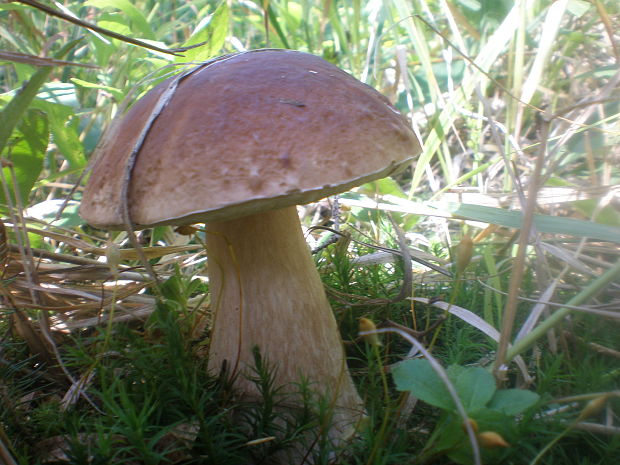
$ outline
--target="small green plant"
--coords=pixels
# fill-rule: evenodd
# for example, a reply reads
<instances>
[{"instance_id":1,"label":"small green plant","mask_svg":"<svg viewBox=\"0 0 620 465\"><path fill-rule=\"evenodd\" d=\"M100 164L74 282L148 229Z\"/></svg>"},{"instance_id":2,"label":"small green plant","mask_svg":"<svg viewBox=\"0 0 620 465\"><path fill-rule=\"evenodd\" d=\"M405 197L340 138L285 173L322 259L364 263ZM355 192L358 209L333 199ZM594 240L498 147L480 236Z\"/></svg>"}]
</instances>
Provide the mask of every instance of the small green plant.
<instances>
[{"instance_id":1,"label":"small green plant","mask_svg":"<svg viewBox=\"0 0 620 465\"><path fill-rule=\"evenodd\" d=\"M538 394L523 389L497 389L492 375L482 367L467 367L452 365L446 371L468 416L467 420L476 435L484 463L500 463L503 456L509 454L505 449L518 440L517 416L536 404L539 399ZM467 436L467 429L445 384L428 361L423 359L405 360L391 370L398 391L407 391L421 400L442 410L440 418L420 458L421 464L437 456L446 455L455 462L463 465L473 463L471 446Z\"/></svg>"}]
</instances>

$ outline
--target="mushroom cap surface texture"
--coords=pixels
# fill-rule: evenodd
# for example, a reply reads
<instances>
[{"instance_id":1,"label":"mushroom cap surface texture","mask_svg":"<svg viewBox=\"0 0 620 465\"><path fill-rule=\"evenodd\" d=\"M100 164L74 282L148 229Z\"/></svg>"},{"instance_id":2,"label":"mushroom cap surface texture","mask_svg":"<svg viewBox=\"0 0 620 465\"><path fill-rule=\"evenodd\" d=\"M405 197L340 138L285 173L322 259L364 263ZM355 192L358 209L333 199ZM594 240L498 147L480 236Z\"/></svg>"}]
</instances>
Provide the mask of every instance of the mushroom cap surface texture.
<instances>
[{"instance_id":1,"label":"mushroom cap surface texture","mask_svg":"<svg viewBox=\"0 0 620 465\"><path fill-rule=\"evenodd\" d=\"M98 149L90 178L84 193L80 213L91 225L112 229L125 229L123 206L126 201L128 217L135 227L228 220L260 212L313 201L389 175L411 161L420 151L420 145L407 120L379 93L323 59L306 53L287 50L264 49L220 57L164 81L145 94L108 131Z\"/></svg>"}]
</instances>

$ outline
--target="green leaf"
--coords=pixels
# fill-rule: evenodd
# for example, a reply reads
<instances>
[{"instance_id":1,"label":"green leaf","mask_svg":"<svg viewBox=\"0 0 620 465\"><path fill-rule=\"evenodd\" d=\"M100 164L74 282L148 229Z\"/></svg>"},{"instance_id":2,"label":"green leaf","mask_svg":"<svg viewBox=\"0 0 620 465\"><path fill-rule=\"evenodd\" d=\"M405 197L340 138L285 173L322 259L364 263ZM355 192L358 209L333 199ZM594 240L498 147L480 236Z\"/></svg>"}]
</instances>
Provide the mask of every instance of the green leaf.
<instances>
[{"instance_id":1,"label":"green leaf","mask_svg":"<svg viewBox=\"0 0 620 465\"><path fill-rule=\"evenodd\" d=\"M4 3L0 4L0 11L15 10L28 10L29 8L28 6L24 5L20 5L13 3Z\"/></svg>"},{"instance_id":2,"label":"green leaf","mask_svg":"<svg viewBox=\"0 0 620 465\"><path fill-rule=\"evenodd\" d=\"M190 37L182 46L187 47L205 42L205 44L189 50L183 53L184 56L176 58L175 62L201 61L205 61L217 55L221 49L228 33L229 15L229 11L226 2L221 2L213 14L203 19L198 25Z\"/></svg>"},{"instance_id":3,"label":"green leaf","mask_svg":"<svg viewBox=\"0 0 620 465\"><path fill-rule=\"evenodd\" d=\"M82 143L79 138L79 133L78 129L79 123L79 118L72 114L68 119L60 118L55 112L49 114L52 136L54 142L59 150L68 162L71 168L76 169L85 167L87 163Z\"/></svg>"},{"instance_id":4,"label":"green leaf","mask_svg":"<svg viewBox=\"0 0 620 465\"><path fill-rule=\"evenodd\" d=\"M585 14L589 10L592 5L588 2L583 0L569 0L568 3L567 8L570 13L579 18Z\"/></svg>"},{"instance_id":5,"label":"green leaf","mask_svg":"<svg viewBox=\"0 0 620 465\"><path fill-rule=\"evenodd\" d=\"M140 32L144 38L151 39L155 39L154 34L147 20L140 10L139 10L131 3L127 0L88 0L85 5L93 6L101 9L108 8L114 8L123 12L131 21L134 31L132 32Z\"/></svg>"},{"instance_id":6,"label":"green leaf","mask_svg":"<svg viewBox=\"0 0 620 465\"><path fill-rule=\"evenodd\" d=\"M0 114L0 150L1 152L13 131L28 108L40 88L44 84L52 70L52 67L42 67L34 73L28 81L12 98Z\"/></svg>"},{"instance_id":7,"label":"green leaf","mask_svg":"<svg viewBox=\"0 0 620 465\"><path fill-rule=\"evenodd\" d=\"M479 431L495 431L503 436L507 436L517 423L513 416L505 414L495 410L490 409L486 406L475 411L469 412L470 418L473 418L477 422Z\"/></svg>"},{"instance_id":8,"label":"green leaf","mask_svg":"<svg viewBox=\"0 0 620 465\"><path fill-rule=\"evenodd\" d=\"M446 410L454 410L454 403L445 385L427 360L421 359L403 361L392 369L392 375L398 390L410 392L424 402ZM466 411L470 412L482 408L492 399L496 389L493 376L486 370L480 367L465 367L454 365L447 369L448 377L453 384Z\"/></svg>"},{"instance_id":9,"label":"green leaf","mask_svg":"<svg viewBox=\"0 0 620 465\"><path fill-rule=\"evenodd\" d=\"M363 193L371 197L376 194L385 195L391 195L403 198L407 197L397 182L391 178L387 177L382 179L371 182L363 185L358 188L358 192Z\"/></svg>"},{"instance_id":10,"label":"green leaf","mask_svg":"<svg viewBox=\"0 0 620 465\"><path fill-rule=\"evenodd\" d=\"M488 408L502 413L508 415L516 415L521 413L539 401L539 395L531 391L519 389L504 389L496 391L489 404Z\"/></svg>"},{"instance_id":11,"label":"green leaf","mask_svg":"<svg viewBox=\"0 0 620 465\"><path fill-rule=\"evenodd\" d=\"M22 202L27 205L30 192L43 168L43 162L49 139L49 126L46 114L37 110L30 109L25 114L17 129L13 133L12 138L4 154L12 164L12 169L8 167L3 168L3 174L8 186L13 205L15 205L14 189L18 191ZM4 206L8 203L3 189L0 193L0 200Z\"/></svg>"},{"instance_id":12,"label":"green leaf","mask_svg":"<svg viewBox=\"0 0 620 465\"><path fill-rule=\"evenodd\" d=\"M72 108L66 105L39 100L35 100L31 107L44 111L48 116L53 141L62 155L63 155L73 169L80 169L86 166L87 161L84 152L83 145L79 138L79 133L78 129L79 121Z\"/></svg>"},{"instance_id":13,"label":"green leaf","mask_svg":"<svg viewBox=\"0 0 620 465\"><path fill-rule=\"evenodd\" d=\"M124 17L119 13L109 13L101 15L103 16L97 21L97 25L100 27L121 35L128 37L132 35L131 30L124 19ZM118 44L122 42L115 38L114 39L110 38L113 45L114 43Z\"/></svg>"},{"instance_id":14,"label":"green leaf","mask_svg":"<svg viewBox=\"0 0 620 465\"><path fill-rule=\"evenodd\" d=\"M76 110L80 108L80 104L76 92L75 85L71 83L61 82L51 82L43 85L37 95L37 99L43 100L47 102L64 105L76 109Z\"/></svg>"},{"instance_id":15,"label":"green leaf","mask_svg":"<svg viewBox=\"0 0 620 465\"><path fill-rule=\"evenodd\" d=\"M87 88L99 89L107 92L111 94L117 102L121 102L125 96L125 92L120 89L113 87L101 84L96 83L92 83L81 79L75 78L71 78L71 81L76 85L80 87Z\"/></svg>"},{"instance_id":16,"label":"green leaf","mask_svg":"<svg viewBox=\"0 0 620 465\"><path fill-rule=\"evenodd\" d=\"M453 413L449 413L441 416L429 440L428 444L432 444L433 451L437 453L445 453L464 443L468 444L467 435L463 427L462 419L457 415Z\"/></svg>"},{"instance_id":17,"label":"green leaf","mask_svg":"<svg viewBox=\"0 0 620 465\"><path fill-rule=\"evenodd\" d=\"M445 385L436 373L428 361L423 359L416 359L414 360L405 360L394 367L391 371L394 381L398 390L403 391L409 391L421 400L431 405L447 410L453 409L454 403Z\"/></svg>"},{"instance_id":18,"label":"green leaf","mask_svg":"<svg viewBox=\"0 0 620 465\"><path fill-rule=\"evenodd\" d=\"M493 396L496 389L494 378L488 371L481 367L465 367L454 365L447 369L448 375L450 379L454 384L460 399L466 411L470 412L486 405Z\"/></svg>"},{"instance_id":19,"label":"green leaf","mask_svg":"<svg viewBox=\"0 0 620 465\"><path fill-rule=\"evenodd\" d=\"M472 418L477 422L479 431L493 431L501 435L509 444L513 444L517 437L516 428L517 423L514 418L493 410L486 408L482 408L478 410L470 413L470 418ZM458 435L462 434L462 440L448 452L448 456L453 462L466 465L473 464L473 456L471 446L462 428L458 431L453 427L451 433ZM489 464L504 463L500 458L506 454L507 449L486 449L482 448L480 451L482 455L482 463ZM459 427L461 426L460 421L455 421Z\"/></svg>"},{"instance_id":20,"label":"green leaf","mask_svg":"<svg viewBox=\"0 0 620 465\"><path fill-rule=\"evenodd\" d=\"M59 210L65 203L65 199L50 199L28 208L28 216L43 220L58 227L68 228L84 224L84 220L79 215L79 202L73 201L69 201L58 218L57 217ZM41 238L41 236L34 234L35 237Z\"/></svg>"}]
</instances>

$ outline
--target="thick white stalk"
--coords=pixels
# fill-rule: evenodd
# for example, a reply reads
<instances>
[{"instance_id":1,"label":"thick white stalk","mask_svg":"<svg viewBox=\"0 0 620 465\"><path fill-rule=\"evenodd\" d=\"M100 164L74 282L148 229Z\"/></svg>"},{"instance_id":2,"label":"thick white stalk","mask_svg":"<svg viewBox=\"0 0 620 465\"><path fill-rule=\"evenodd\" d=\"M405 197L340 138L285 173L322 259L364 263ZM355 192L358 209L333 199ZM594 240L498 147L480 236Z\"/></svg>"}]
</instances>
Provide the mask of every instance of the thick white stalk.
<instances>
[{"instance_id":1,"label":"thick white stalk","mask_svg":"<svg viewBox=\"0 0 620 465\"><path fill-rule=\"evenodd\" d=\"M295 206L228 221L208 224L207 241L211 301L215 314L209 358L209 369L216 374L225 366L228 371L238 373L235 387L250 395L256 395L256 388L246 379L254 364L252 348L257 346L270 367L276 370L276 384L290 386L289 392L295 389L290 383L297 383L303 378L310 380L317 391L330 399L335 407L334 419L338 425L331 432L332 437L341 435L363 415L363 406L350 377L336 321L326 297L323 286L303 236Z\"/></svg>"}]
</instances>

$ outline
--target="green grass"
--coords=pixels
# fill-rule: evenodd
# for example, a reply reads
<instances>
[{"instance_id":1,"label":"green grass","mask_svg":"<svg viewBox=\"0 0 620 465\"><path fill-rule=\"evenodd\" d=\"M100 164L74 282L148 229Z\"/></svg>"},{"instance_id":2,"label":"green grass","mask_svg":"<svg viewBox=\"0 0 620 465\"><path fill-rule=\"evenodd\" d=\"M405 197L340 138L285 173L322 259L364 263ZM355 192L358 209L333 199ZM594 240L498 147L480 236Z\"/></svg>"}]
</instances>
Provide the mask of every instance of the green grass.
<instances>
[{"instance_id":1,"label":"green grass","mask_svg":"<svg viewBox=\"0 0 620 465\"><path fill-rule=\"evenodd\" d=\"M315 256L342 333L352 374L369 413L354 442L336 450L320 435L314 447L315 463L369 464L453 464L437 438L451 413L420 401L413 407L395 386L387 368L403 359L412 346L397 334L381 334L382 346L373 346L358 335L361 316L380 324L389 320L423 333L419 338L443 365L492 367L520 355L532 381L528 384L513 363L500 386L525 388L540 395L540 402L507 425L512 446L495 452L492 464L530 464L541 450L557 439L541 460L547 464L615 464L619 455L618 282L620 222L616 191L620 183L618 67L620 45L613 33L620 8L613 0L539 2L448 1L274 0L261 2L72 0L62 4L83 20L165 50L208 41L207 45L186 52L185 58L108 38L19 2L0 4L0 50L23 55L0 55L0 145L3 161L0 206L7 229L0 234L1 295L0 320L0 462L25 464L50 463L264 463L309 441L329 410L303 381L298 387L301 409L288 414L280 406L286 399L270 381L275 367L259 358L255 380L263 395L262 402L245 402L224 382L206 371L210 314L199 238L180 238L168 227L140 233L142 246L174 246L150 258L164 284L159 289L149 286L124 233L107 233L87 227L70 204L53 223L61 199L80 200L83 172L100 137L127 99L128 104L162 77L161 67L251 48L282 47L308 51L329 60L386 94L411 121L425 143L417 163L391 180L378 181L341 196L340 227L355 240L329 245ZM414 265L411 298L392 303L407 279L401 259L385 264L358 265L355 260L377 250L354 241L400 250L388 210L413 247L439 258L438 266L455 272L455 246L468 231L475 240L471 262L455 279ZM445 310L416 298L436 299L472 312L500 332L499 343L483 333L481 326L452 314L436 329ZM598 393L612 393L601 411L584 420L600 429L569 428L589 400ZM117 284L99 259L114 243L128 254L118 265L129 268ZM541 296L553 302L513 348L501 349L523 328ZM22 223L17 213L32 205L50 207L45 216ZM83 380L85 396L63 401L75 380ZM64 292L33 290L34 281ZM48 457L53 450L64 451L65 459Z\"/></svg>"},{"instance_id":2,"label":"green grass","mask_svg":"<svg viewBox=\"0 0 620 465\"><path fill-rule=\"evenodd\" d=\"M321 408L313 400L310 386L300 386L305 408L291 418L278 410L278 389L270 383L270 367L259 367L256 378L264 400L247 404L236 399L232 390L206 372L202 337L191 338L193 320L182 308L193 293L200 294L205 288L178 273L163 286L166 298L145 323L117 324L108 338L107 327L82 330L61 344L63 360L72 373L92 374L85 389L98 411L81 398L64 412L59 401L67 386L56 368L39 370L53 377L48 380L34 370L28 377L18 376L19 367L32 368L37 362L24 358L28 350L22 345L2 344L6 362L0 369L6 394L2 419L3 431L15 444L13 451L19 463L42 463L42 451L30 445L33 438L54 439L65 451L71 463L86 463L86 457L94 457L94 463L122 463L127 460L142 463L205 463L243 463L264 458L303 439L303 432L321 421ZM347 463L416 463L416 457L440 412L421 404L411 412L404 410L403 395L395 392L390 378L380 374L385 366L399 360L408 348L398 337L382 337L383 345L378 349L356 338L357 315L371 316L376 320L388 319L411 325L410 304L402 303L344 309L334 301L348 349L352 372L368 409L368 418L354 443L341 453ZM513 434L519 438L500 463L520 463L524 454L531 457L565 427L558 420L574 418L578 411L574 409L553 417L534 417L556 405L551 400L573 394L614 390L620 375L613 360L602 358L578 343L568 355L542 353L532 371L537 380L532 388L542 396L541 403L513 426ZM474 328L452 317L443 326L434 354L447 365L477 365L492 356L493 344ZM323 253L338 266L325 273L326 284L356 295L368 295L368 290L381 290L373 295L390 297L385 291L402 282L398 266L392 271L376 265L362 269L352 266L346 256L330 256L329 249ZM579 444L581 461L592 455L592 463L604 463L618 447L618 443L600 441L595 434L572 433L550 452L547 463L562 463ZM613 344L612 335L594 326L587 316L574 322L594 334L580 333L586 341ZM482 290L474 281L464 283L457 305L472 307ZM422 328L438 314L422 306L416 307L417 327ZM280 434L279 440L248 448L248 441ZM329 444L322 445L317 463L327 463ZM190 443L186 443L176 431L184 426L190 429ZM26 399L29 392L36 396L26 401L27 411L21 411L18 399ZM436 285L421 285L416 292L436 292ZM445 463L439 455L431 463ZM338 285L344 274L346 287ZM375 451L369 462L369 451Z\"/></svg>"}]
</instances>

